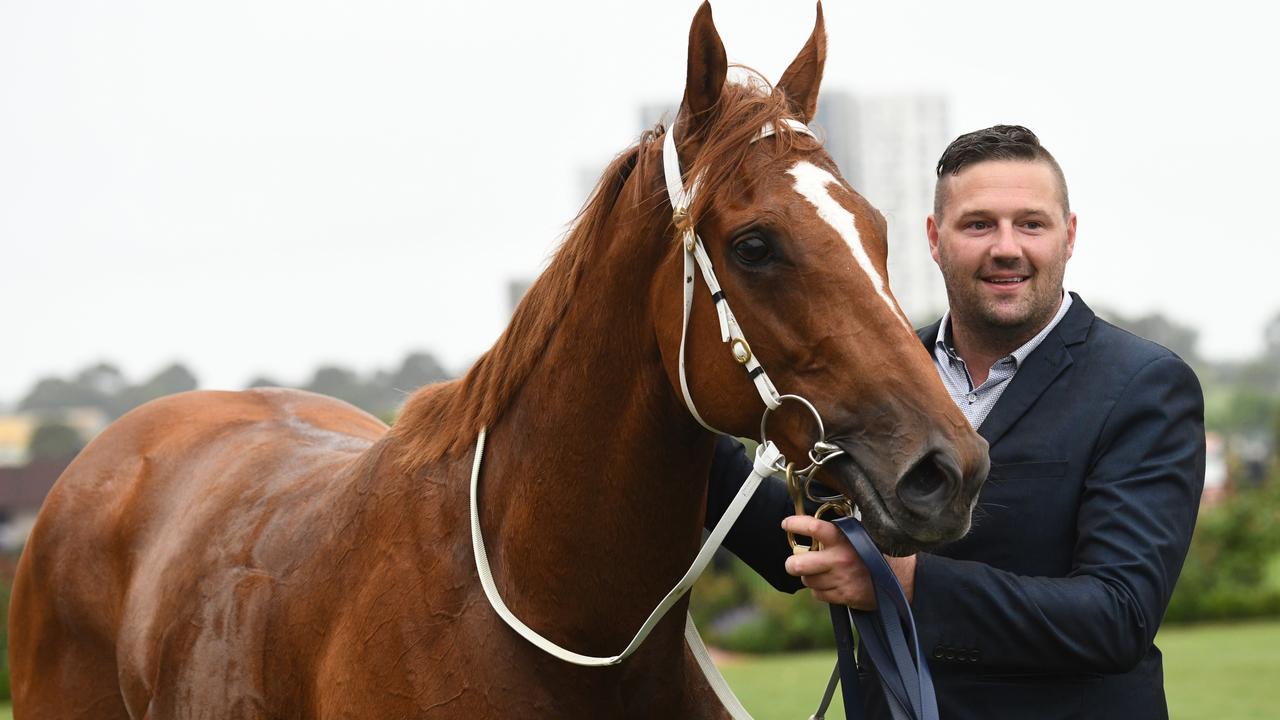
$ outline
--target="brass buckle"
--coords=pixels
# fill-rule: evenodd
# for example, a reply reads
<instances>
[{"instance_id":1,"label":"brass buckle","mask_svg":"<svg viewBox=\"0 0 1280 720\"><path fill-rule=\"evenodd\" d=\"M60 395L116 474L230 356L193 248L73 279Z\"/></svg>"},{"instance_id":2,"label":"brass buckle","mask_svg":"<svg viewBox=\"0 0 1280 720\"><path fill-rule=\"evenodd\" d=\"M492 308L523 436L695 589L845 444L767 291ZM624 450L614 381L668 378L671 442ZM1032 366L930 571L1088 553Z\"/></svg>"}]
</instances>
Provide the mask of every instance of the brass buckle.
<instances>
[{"instance_id":1,"label":"brass buckle","mask_svg":"<svg viewBox=\"0 0 1280 720\"><path fill-rule=\"evenodd\" d=\"M804 498L809 494L808 486L812 481L812 474L817 472L819 466L814 468L807 477L794 471L794 463L788 463L785 473L787 490L792 499L796 515L805 515ZM837 517L853 516L852 504L846 499L842 498L825 501L814 513L813 517L821 519L824 514L830 513ZM793 554L797 555L810 551L821 550L821 542L812 537L809 546L798 543L794 534L787 530L786 535Z\"/></svg>"}]
</instances>

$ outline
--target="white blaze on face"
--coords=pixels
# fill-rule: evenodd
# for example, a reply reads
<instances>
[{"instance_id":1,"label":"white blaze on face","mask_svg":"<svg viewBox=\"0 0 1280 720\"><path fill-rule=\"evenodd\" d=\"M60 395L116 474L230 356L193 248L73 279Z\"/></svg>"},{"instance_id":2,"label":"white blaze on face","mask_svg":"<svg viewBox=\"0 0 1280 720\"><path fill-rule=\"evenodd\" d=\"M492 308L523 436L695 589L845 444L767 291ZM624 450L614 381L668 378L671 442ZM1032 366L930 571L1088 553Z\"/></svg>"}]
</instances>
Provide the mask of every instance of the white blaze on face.
<instances>
[{"instance_id":1,"label":"white blaze on face","mask_svg":"<svg viewBox=\"0 0 1280 720\"><path fill-rule=\"evenodd\" d=\"M795 178L794 189L814 207L819 217L830 225L848 245L858 265L866 274L877 294L881 297L892 312L910 329L910 325L889 294L886 279L880 275L869 256L858 232L854 215L834 198L829 190L830 186L841 187L840 183L831 173L806 161L800 161L787 172Z\"/></svg>"}]
</instances>

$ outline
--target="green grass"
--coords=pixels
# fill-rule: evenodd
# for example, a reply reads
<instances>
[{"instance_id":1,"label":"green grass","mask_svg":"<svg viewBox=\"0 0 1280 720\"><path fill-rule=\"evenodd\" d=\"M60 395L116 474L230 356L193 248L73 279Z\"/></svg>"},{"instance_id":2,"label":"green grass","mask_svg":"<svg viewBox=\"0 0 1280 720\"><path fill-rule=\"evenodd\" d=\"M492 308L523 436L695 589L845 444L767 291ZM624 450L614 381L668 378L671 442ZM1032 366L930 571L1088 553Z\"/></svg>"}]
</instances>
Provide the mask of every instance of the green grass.
<instances>
[{"instance_id":1,"label":"green grass","mask_svg":"<svg viewBox=\"0 0 1280 720\"><path fill-rule=\"evenodd\" d=\"M816 709L835 662L835 651L748 657L724 663L721 669L731 687L755 720L795 720L808 717ZM844 719L843 706L838 691L826 716L830 719Z\"/></svg>"},{"instance_id":2,"label":"green grass","mask_svg":"<svg viewBox=\"0 0 1280 720\"><path fill-rule=\"evenodd\" d=\"M1275 708L1280 704L1280 626L1280 620L1244 623L1170 627L1161 631L1156 643L1164 654L1165 684L1172 719L1181 720L1261 720L1277 717ZM724 662L723 673L755 720L792 720L808 716L815 708L834 663L833 651L789 655L750 657ZM843 718L838 696L827 718Z\"/></svg>"},{"instance_id":3,"label":"green grass","mask_svg":"<svg viewBox=\"0 0 1280 720\"><path fill-rule=\"evenodd\" d=\"M1165 681L1171 717L1181 720L1219 719L1246 720L1275 718L1280 695L1280 621L1257 621L1235 624L1220 624L1171 628L1160 633L1156 643L1164 653Z\"/></svg>"},{"instance_id":4,"label":"green grass","mask_svg":"<svg viewBox=\"0 0 1280 720\"><path fill-rule=\"evenodd\" d=\"M1276 717L1275 711L1280 699L1280 620L1243 623L1172 627L1162 630L1157 642L1164 654L1165 682L1171 717L1177 720L1264 720ZM755 720L796 720L812 713L835 661L833 652L735 658L724 663L725 675ZM844 718L838 695L827 718ZM0 720L13 720L9 704L0 702Z\"/></svg>"}]
</instances>

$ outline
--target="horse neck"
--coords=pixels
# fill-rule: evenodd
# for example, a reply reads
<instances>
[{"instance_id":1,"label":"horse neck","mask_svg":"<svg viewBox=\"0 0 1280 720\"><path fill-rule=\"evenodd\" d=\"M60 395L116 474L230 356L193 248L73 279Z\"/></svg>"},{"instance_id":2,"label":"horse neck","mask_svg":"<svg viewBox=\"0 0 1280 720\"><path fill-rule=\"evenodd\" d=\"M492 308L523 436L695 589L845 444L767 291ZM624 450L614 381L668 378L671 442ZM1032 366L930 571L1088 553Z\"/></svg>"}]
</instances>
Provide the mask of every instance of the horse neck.
<instances>
[{"instance_id":1,"label":"horse neck","mask_svg":"<svg viewBox=\"0 0 1280 720\"><path fill-rule=\"evenodd\" d=\"M659 227L610 238L586 270L569 312L512 405L490 429L481 482L482 523L498 583L512 609L532 626L582 652L615 653L684 570L695 553L701 531L712 439L694 423L675 393L662 366L648 300L654 271L669 254Z\"/></svg>"}]
</instances>

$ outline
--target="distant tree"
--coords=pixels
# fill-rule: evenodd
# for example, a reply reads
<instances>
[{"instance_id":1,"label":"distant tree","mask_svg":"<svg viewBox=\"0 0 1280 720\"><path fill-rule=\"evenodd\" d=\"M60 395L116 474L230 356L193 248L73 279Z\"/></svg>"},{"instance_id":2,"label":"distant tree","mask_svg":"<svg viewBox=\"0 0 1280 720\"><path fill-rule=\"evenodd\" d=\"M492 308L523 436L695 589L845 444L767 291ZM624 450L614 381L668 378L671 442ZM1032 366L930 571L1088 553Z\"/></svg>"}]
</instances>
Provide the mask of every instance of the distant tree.
<instances>
[{"instance_id":1,"label":"distant tree","mask_svg":"<svg viewBox=\"0 0 1280 720\"><path fill-rule=\"evenodd\" d=\"M1111 312L1108 317L1119 326L1135 334L1157 343L1173 351L1189 363L1197 364L1200 360L1196 347L1199 333L1192 327L1178 323L1168 318L1161 313L1154 313L1136 318L1128 318Z\"/></svg>"},{"instance_id":2,"label":"distant tree","mask_svg":"<svg viewBox=\"0 0 1280 720\"><path fill-rule=\"evenodd\" d=\"M408 395L423 385L449 379L449 375L432 354L419 351L408 354L395 370L379 370L371 376L362 377L352 370L334 365L325 365L317 368L311 380L300 388L343 400L384 419L392 419ZM259 376L250 383L248 387L288 387L270 378Z\"/></svg>"},{"instance_id":3,"label":"distant tree","mask_svg":"<svg viewBox=\"0 0 1280 720\"><path fill-rule=\"evenodd\" d=\"M348 369L335 366L323 366L317 369L313 378L303 389L337 398L345 401L371 412L377 412L377 392L361 382L356 373Z\"/></svg>"},{"instance_id":4,"label":"distant tree","mask_svg":"<svg viewBox=\"0 0 1280 720\"><path fill-rule=\"evenodd\" d=\"M176 363L166 367L144 383L124 388L114 397L115 414L120 415L142 404L164 396L197 389L198 381L192 372L181 364Z\"/></svg>"},{"instance_id":5,"label":"distant tree","mask_svg":"<svg viewBox=\"0 0 1280 720\"><path fill-rule=\"evenodd\" d=\"M53 377L40 379L33 388L20 402L18 407L19 411L42 412L80 407L96 407L114 416L111 398L92 386Z\"/></svg>"},{"instance_id":6,"label":"distant tree","mask_svg":"<svg viewBox=\"0 0 1280 720\"><path fill-rule=\"evenodd\" d=\"M78 432L73 428L65 424L49 422L38 426L31 437L28 446L28 455L31 460L59 460L68 459L75 456L85 445L84 441Z\"/></svg>"},{"instance_id":7,"label":"distant tree","mask_svg":"<svg viewBox=\"0 0 1280 720\"><path fill-rule=\"evenodd\" d=\"M393 418L409 395L417 389L425 385L449 379L449 375L442 367L432 354L424 352L412 352L406 356L399 367L392 371L378 371L369 385L377 392L374 409L369 410L383 419Z\"/></svg>"},{"instance_id":8,"label":"distant tree","mask_svg":"<svg viewBox=\"0 0 1280 720\"><path fill-rule=\"evenodd\" d=\"M143 385L149 395L156 397L194 390L198 387L198 379L187 367L179 363L174 363L160 371Z\"/></svg>"},{"instance_id":9,"label":"distant tree","mask_svg":"<svg viewBox=\"0 0 1280 720\"><path fill-rule=\"evenodd\" d=\"M104 362L99 362L80 371L72 381L83 388L92 390L104 396L109 397L117 395L125 389L128 384L122 372L115 365Z\"/></svg>"},{"instance_id":10,"label":"distant tree","mask_svg":"<svg viewBox=\"0 0 1280 720\"><path fill-rule=\"evenodd\" d=\"M1276 313L1263 327L1263 351L1261 356L1240 366L1238 377L1240 383L1254 392L1280 398L1280 313Z\"/></svg>"},{"instance_id":11,"label":"distant tree","mask_svg":"<svg viewBox=\"0 0 1280 720\"><path fill-rule=\"evenodd\" d=\"M1264 327L1264 351L1267 358L1275 362L1280 363L1280 312L1278 312L1271 317Z\"/></svg>"},{"instance_id":12,"label":"distant tree","mask_svg":"<svg viewBox=\"0 0 1280 720\"><path fill-rule=\"evenodd\" d=\"M433 355L423 352L413 352L406 356L399 369L392 373L388 378L388 382L392 389L404 392L410 392L424 385L448 379L448 375Z\"/></svg>"},{"instance_id":13,"label":"distant tree","mask_svg":"<svg viewBox=\"0 0 1280 720\"><path fill-rule=\"evenodd\" d=\"M1210 403L1207 398L1205 418L1206 426L1212 431L1236 434L1268 434L1273 420L1280 408L1280 402L1268 395L1249 388L1237 385L1213 396Z\"/></svg>"}]
</instances>

